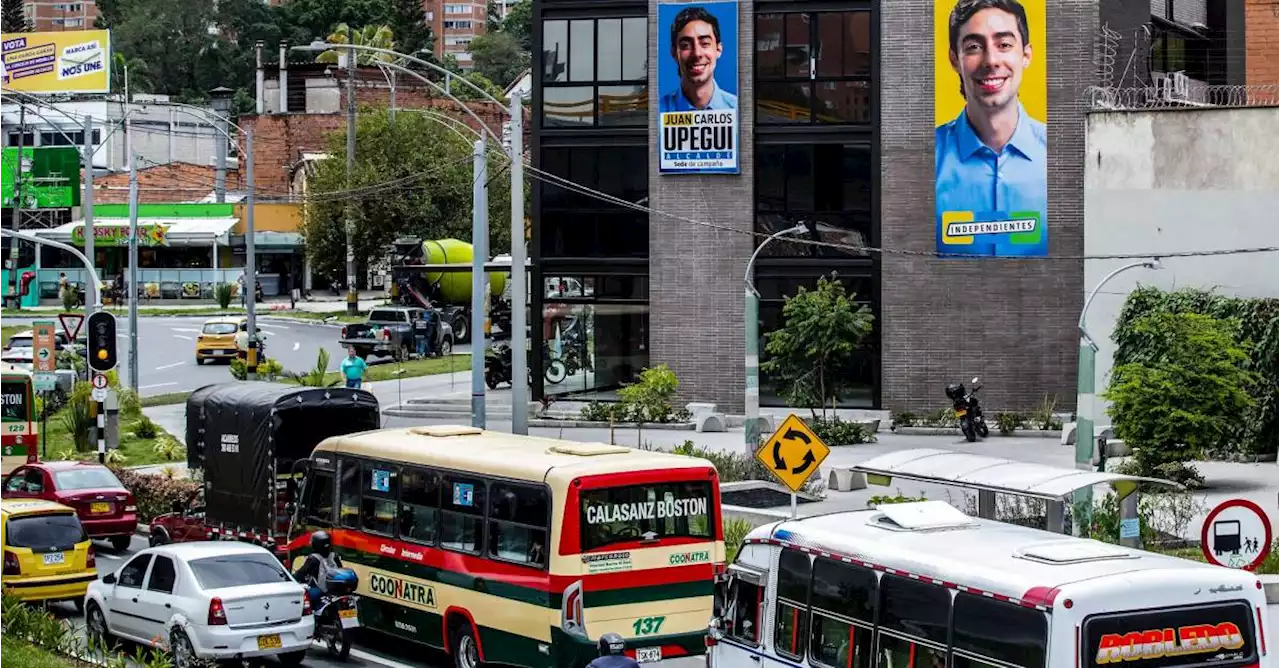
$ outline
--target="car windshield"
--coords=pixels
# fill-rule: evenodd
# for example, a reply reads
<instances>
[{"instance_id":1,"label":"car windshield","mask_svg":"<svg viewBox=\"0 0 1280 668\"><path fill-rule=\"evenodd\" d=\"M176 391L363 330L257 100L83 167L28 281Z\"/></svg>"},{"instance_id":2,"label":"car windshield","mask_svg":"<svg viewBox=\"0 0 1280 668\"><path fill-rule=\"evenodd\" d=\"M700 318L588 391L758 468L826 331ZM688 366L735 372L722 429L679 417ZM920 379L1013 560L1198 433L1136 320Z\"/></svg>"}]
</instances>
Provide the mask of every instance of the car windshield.
<instances>
[{"instance_id":1,"label":"car windshield","mask_svg":"<svg viewBox=\"0 0 1280 668\"><path fill-rule=\"evenodd\" d=\"M123 488L123 486L112 472L104 467L79 467L71 469L54 472L55 485L58 490L75 490L109 488Z\"/></svg>"},{"instance_id":2,"label":"car windshield","mask_svg":"<svg viewBox=\"0 0 1280 668\"><path fill-rule=\"evenodd\" d=\"M31 336L14 336L9 339L8 346L10 348L33 348L33 340Z\"/></svg>"},{"instance_id":3,"label":"car windshield","mask_svg":"<svg viewBox=\"0 0 1280 668\"><path fill-rule=\"evenodd\" d=\"M203 327L203 334L220 335L234 334L237 330L237 326L233 323L206 323Z\"/></svg>"},{"instance_id":4,"label":"car windshield","mask_svg":"<svg viewBox=\"0 0 1280 668\"><path fill-rule=\"evenodd\" d=\"M201 587L206 590L250 585L257 585L291 581L291 577L282 567L279 561L268 554L236 554L192 560L189 564Z\"/></svg>"},{"instance_id":5,"label":"car windshield","mask_svg":"<svg viewBox=\"0 0 1280 668\"><path fill-rule=\"evenodd\" d=\"M72 549L77 544L88 540L85 530L75 515L63 513L22 516L10 519L5 527L6 533L5 544L12 547L28 548L34 550L63 550Z\"/></svg>"},{"instance_id":6,"label":"car windshield","mask_svg":"<svg viewBox=\"0 0 1280 668\"><path fill-rule=\"evenodd\" d=\"M392 310L375 310L370 312L368 319L369 322L402 322L405 320L403 312Z\"/></svg>"}]
</instances>

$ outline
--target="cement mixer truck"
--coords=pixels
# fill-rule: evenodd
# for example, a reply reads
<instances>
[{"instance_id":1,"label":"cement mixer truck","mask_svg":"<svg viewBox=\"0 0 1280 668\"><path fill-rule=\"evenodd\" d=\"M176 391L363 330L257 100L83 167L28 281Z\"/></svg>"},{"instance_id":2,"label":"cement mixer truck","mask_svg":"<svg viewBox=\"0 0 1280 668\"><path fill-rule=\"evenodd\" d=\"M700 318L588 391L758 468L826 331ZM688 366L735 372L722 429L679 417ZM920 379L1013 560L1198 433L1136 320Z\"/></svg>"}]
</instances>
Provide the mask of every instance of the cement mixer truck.
<instances>
[{"instance_id":1,"label":"cement mixer truck","mask_svg":"<svg viewBox=\"0 0 1280 668\"><path fill-rule=\"evenodd\" d=\"M445 269L439 265L470 265L473 259L473 245L457 239L424 240L408 238L395 241L391 270L392 276L392 299L403 305L438 309L442 321L449 324L458 343L468 342L472 336L471 327L472 273L469 268ZM489 316L493 326L509 334L510 306L503 298L508 278L506 271L489 271L487 275L489 290Z\"/></svg>"}]
</instances>

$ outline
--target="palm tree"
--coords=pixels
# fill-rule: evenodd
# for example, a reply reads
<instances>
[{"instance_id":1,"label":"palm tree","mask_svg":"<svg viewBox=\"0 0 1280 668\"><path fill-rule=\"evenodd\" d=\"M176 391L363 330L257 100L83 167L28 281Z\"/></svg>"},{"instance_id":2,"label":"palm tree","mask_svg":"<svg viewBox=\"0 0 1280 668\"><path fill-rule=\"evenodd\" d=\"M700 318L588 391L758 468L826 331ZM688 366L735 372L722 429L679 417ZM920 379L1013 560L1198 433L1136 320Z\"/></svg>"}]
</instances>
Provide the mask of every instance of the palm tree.
<instances>
[{"instance_id":1,"label":"palm tree","mask_svg":"<svg viewBox=\"0 0 1280 668\"><path fill-rule=\"evenodd\" d=\"M395 50L396 46L392 29L386 25L370 25L353 31L354 45L372 47L390 50ZM391 62L396 58L390 54L365 51L356 53L356 64L361 65L372 65L381 62ZM328 37L327 42L333 44L347 44L348 25L344 23L338 25ZM340 56L345 57L346 53L340 49L331 49L320 54L315 61L319 63L336 64L340 62Z\"/></svg>"},{"instance_id":2,"label":"palm tree","mask_svg":"<svg viewBox=\"0 0 1280 668\"><path fill-rule=\"evenodd\" d=\"M301 373L289 371L284 373L284 377L289 381L303 386L316 387L332 387L338 385L340 379L326 380L330 358L328 351L322 347L318 353L316 365L311 370Z\"/></svg>"},{"instance_id":3,"label":"palm tree","mask_svg":"<svg viewBox=\"0 0 1280 668\"><path fill-rule=\"evenodd\" d=\"M133 93L150 90L150 73L147 63L139 59L128 57L119 51L113 54L112 73L112 92L123 94L130 98Z\"/></svg>"}]
</instances>

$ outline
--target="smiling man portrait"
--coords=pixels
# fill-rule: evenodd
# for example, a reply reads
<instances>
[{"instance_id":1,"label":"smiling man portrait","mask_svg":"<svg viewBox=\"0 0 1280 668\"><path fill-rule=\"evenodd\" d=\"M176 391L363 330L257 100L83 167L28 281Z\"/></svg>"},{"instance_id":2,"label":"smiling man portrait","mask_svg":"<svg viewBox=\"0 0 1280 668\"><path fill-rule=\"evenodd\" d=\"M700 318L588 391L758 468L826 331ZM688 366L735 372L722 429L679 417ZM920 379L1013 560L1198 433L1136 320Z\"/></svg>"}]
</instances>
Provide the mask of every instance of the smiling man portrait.
<instances>
[{"instance_id":1,"label":"smiling man portrait","mask_svg":"<svg viewBox=\"0 0 1280 668\"><path fill-rule=\"evenodd\" d=\"M702 110L725 110L736 109L737 103L736 95L722 89L715 80L716 65L723 52L723 45L719 21L712 13L700 6L692 6L681 9L670 26L671 54L677 65L680 87L662 94L659 113Z\"/></svg>"}]
</instances>

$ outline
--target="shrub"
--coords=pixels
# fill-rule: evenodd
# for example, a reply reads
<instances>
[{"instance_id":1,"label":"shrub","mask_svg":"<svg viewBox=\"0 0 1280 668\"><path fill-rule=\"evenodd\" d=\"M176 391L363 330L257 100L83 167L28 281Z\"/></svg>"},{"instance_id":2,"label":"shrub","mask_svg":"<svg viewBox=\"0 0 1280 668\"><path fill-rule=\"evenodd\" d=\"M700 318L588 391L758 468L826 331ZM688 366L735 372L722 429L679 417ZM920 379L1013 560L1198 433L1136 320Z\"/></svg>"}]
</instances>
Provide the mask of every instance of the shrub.
<instances>
[{"instance_id":1,"label":"shrub","mask_svg":"<svg viewBox=\"0 0 1280 668\"><path fill-rule=\"evenodd\" d=\"M876 437L868 428L856 422L843 420L836 416L829 418L811 418L804 421L823 442L830 446L862 444L875 441Z\"/></svg>"},{"instance_id":2,"label":"shrub","mask_svg":"<svg viewBox=\"0 0 1280 668\"><path fill-rule=\"evenodd\" d=\"M582 420L598 422L624 422L629 420L629 407L623 404L607 402L591 401L582 407L580 414Z\"/></svg>"},{"instance_id":3,"label":"shrub","mask_svg":"<svg viewBox=\"0 0 1280 668\"><path fill-rule=\"evenodd\" d=\"M144 415L135 423L134 434L139 439L151 440L156 438L158 431L157 425L148 417Z\"/></svg>"},{"instance_id":4,"label":"shrub","mask_svg":"<svg viewBox=\"0 0 1280 668\"><path fill-rule=\"evenodd\" d=\"M927 498L922 494L918 497L904 496L899 489L895 496L881 495L877 495L870 497L867 501L867 507L872 508L881 505L927 501Z\"/></svg>"},{"instance_id":5,"label":"shrub","mask_svg":"<svg viewBox=\"0 0 1280 668\"><path fill-rule=\"evenodd\" d=\"M1026 427L1026 420L1021 414L1014 412L1000 412L995 415L996 421L996 426L1001 434L1007 436L1011 435L1018 429Z\"/></svg>"},{"instance_id":6,"label":"shrub","mask_svg":"<svg viewBox=\"0 0 1280 668\"><path fill-rule=\"evenodd\" d=\"M675 454L706 459L716 468L721 483L757 480L776 482L777 478L754 457L738 452L728 452L697 447L691 440L687 440L671 450ZM802 492L819 497L825 495L825 486L817 470L802 487Z\"/></svg>"},{"instance_id":7,"label":"shrub","mask_svg":"<svg viewBox=\"0 0 1280 668\"><path fill-rule=\"evenodd\" d=\"M185 456L185 448L175 439L171 437L160 437L153 446L153 452L161 458L167 461L172 461L177 460Z\"/></svg>"},{"instance_id":8,"label":"shrub","mask_svg":"<svg viewBox=\"0 0 1280 668\"><path fill-rule=\"evenodd\" d=\"M216 301L221 309L228 309L233 297L234 285L230 283L221 283L216 285L214 291Z\"/></svg>"},{"instance_id":9,"label":"shrub","mask_svg":"<svg viewBox=\"0 0 1280 668\"><path fill-rule=\"evenodd\" d=\"M728 518L723 521L724 540L726 552L726 563L733 563L746 537L754 527L752 523L744 519L738 518Z\"/></svg>"},{"instance_id":10,"label":"shrub","mask_svg":"<svg viewBox=\"0 0 1280 668\"><path fill-rule=\"evenodd\" d=\"M259 362L258 369L258 380L273 381L284 372L282 364L274 359L264 358ZM248 380L247 365L245 361L238 358L231 360L229 367L229 372L235 380Z\"/></svg>"},{"instance_id":11,"label":"shrub","mask_svg":"<svg viewBox=\"0 0 1280 668\"><path fill-rule=\"evenodd\" d=\"M316 362L312 369L305 372L282 371L280 375L289 381L303 386L318 387L334 387L341 381L340 377L326 380L329 367L330 356L326 348L321 347L318 352Z\"/></svg>"},{"instance_id":12,"label":"shrub","mask_svg":"<svg viewBox=\"0 0 1280 668\"><path fill-rule=\"evenodd\" d=\"M1031 424L1041 430L1061 429L1062 426L1061 421L1057 420L1054 414L1057 402L1057 395L1052 395L1044 394L1040 403L1034 411L1031 417Z\"/></svg>"},{"instance_id":13,"label":"shrub","mask_svg":"<svg viewBox=\"0 0 1280 668\"><path fill-rule=\"evenodd\" d=\"M71 287L60 290L60 298L63 308L65 314L75 310L79 300L77 290Z\"/></svg>"},{"instance_id":14,"label":"shrub","mask_svg":"<svg viewBox=\"0 0 1280 668\"><path fill-rule=\"evenodd\" d=\"M93 414L93 404L90 383L77 383L67 404L57 415L61 424L71 436L78 452L86 452L90 450L90 429L96 426L96 420Z\"/></svg>"},{"instance_id":15,"label":"shrub","mask_svg":"<svg viewBox=\"0 0 1280 668\"><path fill-rule=\"evenodd\" d=\"M636 383L623 387L619 392L622 403L628 407L630 417L637 422L662 423L672 421L673 411L670 402L680 384L676 376L665 363L643 369Z\"/></svg>"},{"instance_id":16,"label":"shrub","mask_svg":"<svg viewBox=\"0 0 1280 668\"><path fill-rule=\"evenodd\" d=\"M119 391L119 404L121 416L131 418L140 416L142 407L141 399L137 392L131 389L126 388Z\"/></svg>"},{"instance_id":17,"label":"shrub","mask_svg":"<svg viewBox=\"0 0 1280 668\"><path fill-rule=\"evenodd\" d=\"M190 495L200 488L199 483L189 480L175 477L170 474L147 474L112 466L114 472L122 483L135 497L140 522L150 522L154 517L170 512L175 501L186 502Z\"/></svg>"},{"instance_id":18,"label":"shrub","mask_svg":"<svg viewBox=\"0 0 1280 668\"><path fill-rule=\"evenodd\" d=\"M900 426L905 427L909 427L915 425L918 419L914 414L908 411L900 411L891 413L891 429L895 429Z\"/></svg>"}]
</instances>

